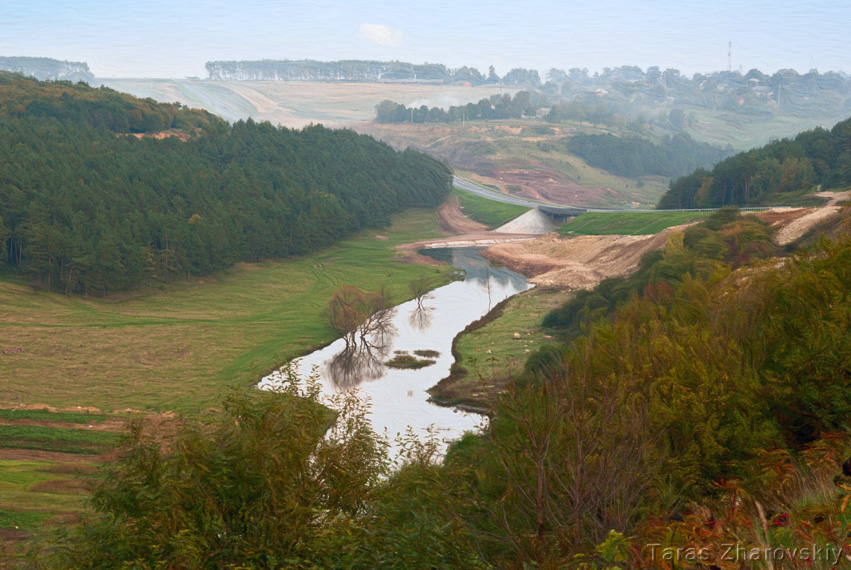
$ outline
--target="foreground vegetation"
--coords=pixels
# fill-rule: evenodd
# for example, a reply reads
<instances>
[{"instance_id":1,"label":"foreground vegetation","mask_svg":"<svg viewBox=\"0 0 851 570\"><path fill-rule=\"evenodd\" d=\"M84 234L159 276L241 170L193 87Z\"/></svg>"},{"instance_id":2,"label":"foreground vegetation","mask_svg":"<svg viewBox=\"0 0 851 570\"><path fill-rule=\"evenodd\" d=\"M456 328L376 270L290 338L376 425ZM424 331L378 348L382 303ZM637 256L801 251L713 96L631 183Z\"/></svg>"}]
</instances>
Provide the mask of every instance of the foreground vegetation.
<instances>
[{"instance_id":1,"label":"foreground vegetation","mask_svg":"<svg viewBox=\"0 0 851 570\"><path fill-rule=\"evenodd\" d=\"M712 212L588 212L574 218L557 229L558 232L565 235L649 235L657 233L669 227L685 224L707 218Z\"/></svg>"},{"instance_id":2,"label":"foreground vegetation","mask_svg":"<svg viewBox=\"0 0 851 570\"><path fill-rule=\"evenodd\" d=\"M313 254L289 260L242 264L204 279L174 283L163 287L99 299L88 299L34 290L19 279L0 279L0 336L3 348L24 348L22 352L0 355L0 404L38 403L61 407L84 405L105 409L178 410L201 409L217 403L230 387L250 385L279 363L336 339L337 335L322 315L333 292L344 283L370 291L385 283L393 304L410 298L409 283L416 278L425 278L432 288L446 281L445 268L400 263L395 249L397 245L439 235L434 210L413 210L394 216L392 225L379 231L369 231Z\"/></svg>"},{"instance_id":3,"label":"foreground vegetation","mask_svg":"<svg viewBox=\"0 0 851 570\"><path fill-rule=\"evenodd\" d=\"M737 272L719 255L712 259L674 240L660 259L645 267L684 268L680 273L651 273L651 282L608 314L590 318L584 331L527 364L527 371L496 401L490 426L483 435L465 435L438 463L433 444L407 439L401 459L395 464L386 457L387 440L368 429L362 403L348 398L336 402L337 415L316 404L317 385L291 376L282 393L234 394L223 403L222 412L186 418L166 444L142 427L136 428L93 496L92 509L78 528L44 551L36 564L46 568L155 567L208 568L593 568L694 567L697 561L727 569L743 564L740 551L731 560L725 545L798 554L783 567L829 568L837 563L823 552L844 548L851 521L846 508L851 479L850 442L845 423L851 410L851 320L851 237L847 229L834 241L824 240L784 263L742 266ZM740 236L746 221L726 212L702 230ZM815 545L822 554L801 555L800 548Z\"/></svg>"}]
</instances>

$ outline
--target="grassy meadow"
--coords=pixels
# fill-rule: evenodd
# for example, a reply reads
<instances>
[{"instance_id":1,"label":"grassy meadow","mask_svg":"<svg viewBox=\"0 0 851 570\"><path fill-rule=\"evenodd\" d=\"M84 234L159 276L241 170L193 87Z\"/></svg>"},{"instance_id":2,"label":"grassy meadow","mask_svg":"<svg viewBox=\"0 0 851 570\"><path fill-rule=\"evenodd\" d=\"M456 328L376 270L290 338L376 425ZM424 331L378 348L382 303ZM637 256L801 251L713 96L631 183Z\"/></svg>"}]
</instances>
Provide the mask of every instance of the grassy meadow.
<instances>
[{"instance_id":1,"label":"grassy meadow","mask_svg":"<svg viewBox=\"0 0 851 570\"><path fill-rule=\"evenodd\" d=\"M83 508L90 489L86 477L96 471L99 465L109 457L109 453L124 431L125 416L121 414L100 414L81 411L50 411L46 409L0 409L0 529L7 540L23 540L45 526L74 524Z\"/></svg>"},{"instance_id":2,"label":"grassy meadow","mask_svg":"<svg viewBox=\"0 0 851 570\"><path fill-rule=\"evenodd\" d=\"M24 531L20 534L37 529L46 522L70 522L82 508L88 491L87 487L81 475L94 469L96 463L88 462L66 463L37 460L0 460L0 529Z\"/></svg>"},{"instance_id":3,"label":"grassy meadow","mask_svg":"<svg viewBox=\"0 0 851 570\"><path fill-rule=\"evenodd\" d=\"M467 371L466 375L448 382L443 382L429 392L440 401L480 405L485 405L492 392L482 387L502 383L521 370L530 354L551 339L541 327L542 320L550 311L565 303L573 293L567 290L535 288L510 298L480 321L480 325L460 334L455 341L456 365ZM520 333L521 339L515 339L513 333Z\"/></svg>"},{"instance_id":4,"label":"grassy meadow","mask_svg":"<svg viewBox=\"0 0 851 570\"><path fill-rule=\"evenodd\" d=\"M39 404L58 407L91 406L104 410L194 410L214 406L231 387L251 385L281 362L333 340L336 335L323 319L323 310L333 290L346 283L370 290L386 284L395 302L409 298L408 284L413 278L428 277L436 286L446 281L446 269L401 263L395 250L397 245L439 235L434 210L410 210L395 217L389 228L367 231L320 252L300 258L239 265L215 275L172 284L160 290L148 290L101 298L84 298L34 290L21 280L0 279L0 348L24 348L21 352L0 355L0 406Z\"/></svg>"},{"instance_id":5,"label":"grassy meadow","mask_svg":"<svg viewBox=\"0 0 851 570\"><path fill-rule=\"evenodd\" d=\"M561 226L557 231L565 235L648 235L657 233L669 227L683 224L704 219L713 212L587 212L573 219Z\"/></svg>"}]
</instances>

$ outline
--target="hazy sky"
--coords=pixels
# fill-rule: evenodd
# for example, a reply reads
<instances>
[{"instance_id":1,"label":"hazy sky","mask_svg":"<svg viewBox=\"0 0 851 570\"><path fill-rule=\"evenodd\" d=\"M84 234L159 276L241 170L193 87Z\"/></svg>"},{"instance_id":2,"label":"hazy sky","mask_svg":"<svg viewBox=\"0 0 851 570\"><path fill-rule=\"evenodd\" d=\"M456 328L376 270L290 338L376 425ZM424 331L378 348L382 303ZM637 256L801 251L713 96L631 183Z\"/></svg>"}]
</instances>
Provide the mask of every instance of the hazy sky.
<instances>
[{"instance_id":1,"label":"hazy sky","mask_svg":"<svg viewBox=\"0 0 851 570\"><path fill-rule=\"evenodd\" d=\"M470 64L484 72L493 63L500 76L515 66L537 69L585 67L592 71L624 65L672 67L689 74L727 69L728 41L732 41L732 66L745 72L754 67L770 74L780 68L851 71L851 0L674 0L465 1L335 0L253 0L211 1L189 0L0 0L0 56L38 56L87 62L96 77L206 77L204 62L211 60L267 59L372 59L443 63L452 68Z\"/></svg>"}]
</instances>

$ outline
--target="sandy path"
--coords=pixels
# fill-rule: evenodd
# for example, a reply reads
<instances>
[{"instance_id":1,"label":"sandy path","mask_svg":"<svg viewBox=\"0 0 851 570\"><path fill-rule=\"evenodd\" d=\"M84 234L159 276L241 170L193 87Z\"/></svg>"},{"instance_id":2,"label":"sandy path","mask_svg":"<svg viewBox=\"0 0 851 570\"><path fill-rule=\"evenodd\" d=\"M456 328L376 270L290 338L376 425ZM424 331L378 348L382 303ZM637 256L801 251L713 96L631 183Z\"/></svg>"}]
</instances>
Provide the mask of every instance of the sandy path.
<instances>
[{"instance_id":1,"label":"sandy path","mask_svg":"<svg viewBox=\"0 0 851 570\"><path fill-rule=\"evenodd\" d=\"M851 199L851 191L845 192L817 192L816 196L827 198L828 202L823 206L816 208L805 208L777 209L752 214L767 222L773 227L779 227L774 237L779 245L786 245L799 239L814 227L823 222L839 215L841 207L836 205L841 201Z\"/></svg>"},{"instance_id":2,"label":"sandy path","mask_svg":"<svg viewBox=\"0 0 851 570\"><path fill-rule=\"evenodd\" d=\"M803 209L802 215L791 220L780 227L775 234L775 239L779 245L784 246L795 241L804 235L815 226L822 222L839 215L840 207L836 206L823 206L825 207L815 208ZM771 225L779 225L784 222L779 222Z\"/></svg>"}]
</instances>

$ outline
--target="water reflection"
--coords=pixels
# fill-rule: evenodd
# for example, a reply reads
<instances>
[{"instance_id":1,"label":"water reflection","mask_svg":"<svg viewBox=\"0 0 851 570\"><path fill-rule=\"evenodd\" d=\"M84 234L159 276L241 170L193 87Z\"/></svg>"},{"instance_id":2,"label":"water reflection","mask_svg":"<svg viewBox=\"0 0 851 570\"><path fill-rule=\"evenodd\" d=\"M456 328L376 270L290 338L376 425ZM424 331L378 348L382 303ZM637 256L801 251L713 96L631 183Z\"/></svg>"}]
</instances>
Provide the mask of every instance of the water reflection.
<instances>
[{"instance_id":1,"label":"water reflection","mask_svg":"<svg viewBox=\"0 0 851 570\"><path fill-rule=\"evenodd\" d=\"M447 376L454 359L451 352L452 339L471 322L483 316L497 303L529 287L523 277L506 269L491 266L475 249L424 250L423 253L450 263L466 273L464 281L456 281L435 290L419 302L415 299L397 307L387 326L377 327L369 334L350 336L348 342L343 338L300 359L296 366L300 375L306 377L318 369L322 382L322 390L329 395L344 389L354 389L371 400L370 419L378 433L386 430L391 435L405 432L409 425L419 434L426 433L430 426L437 426L448 439L458 437L466 430L475 429L479 424L480 416L434 405L429 400L427 390ZM398 369L386 367L384 363L397 350L415 354L418 349L436 352L435 364L419 369ZM282 382L282 372L274 372L260 382L260 388L273 388Z\"/></svg>"},{"instance_id":2,"label":"water reflection","mask_svg":"<svg viewBox=\"0 0 851 570\"><path fill-rule=\"evenodd\" d=\"M465 279L486 288L496 285L502 288L510 288L521 291L527 288L528 284L523 276L506 269L496 267L480 255L480 250L473 248L419 249L419 253L450 264L455 267L465 271Z\"/></svg>"},{"instance_id":3,"label":"water reflection","mask_svg":"<svg viewBox=\"0 0 851 570\"><path fill-rule=\"evenodd\" d=\"M352 388L363 382L373 381L383 377L386 372L385 361L390 353L394 338L398 335L398 330L393 322L396 312L396 308L388 308L375 313L356 329L344 337L345 343L344 348L333 356L325 364L322 371L323 377L331 379L338 388L343 389Z\"/></svg>"},{"instance_id":4,"label":"water reflection","mask_svg":"<svg viewBox=\"0 0 851 570\"><path fill-rule=\"evenodd\" d=\"M417 299L417 303L409 315L408 322L413 329L420 332L424 332L431 327L433 320L434 307L425 306L424 301L426 297Z\"/></svg>"}]
</instances>

